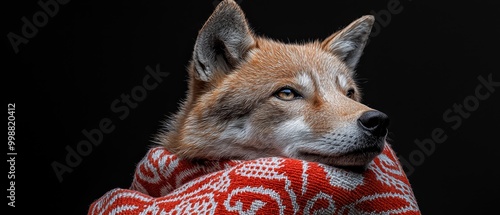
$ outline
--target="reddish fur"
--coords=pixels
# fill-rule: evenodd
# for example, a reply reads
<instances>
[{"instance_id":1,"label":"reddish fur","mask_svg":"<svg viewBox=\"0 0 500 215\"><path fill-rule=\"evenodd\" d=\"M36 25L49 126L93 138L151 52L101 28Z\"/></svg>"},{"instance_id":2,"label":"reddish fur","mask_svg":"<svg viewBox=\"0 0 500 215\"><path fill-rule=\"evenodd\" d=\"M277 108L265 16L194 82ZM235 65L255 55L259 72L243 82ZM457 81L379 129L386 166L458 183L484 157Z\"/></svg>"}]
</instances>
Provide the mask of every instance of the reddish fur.
<instances>
[{"instance_id":1,"label":"reddish fur","mask_svg":"<svg viewBox=\"0 0 500 215\"><path fill-rule=\"evenodd\" d=\"M273 92L286 85L290 85L299 89L302 87L294 84L294 80L297 75L302 72L320 77L333 71L325 71L325 65L338 60L324 49L324 45L319 42L314 42L302 44L285 44L264 38L257 38L258 50L254 50L249 60L227 76L219 78L208 86L204 83L195 79L190 78L190 92L184 106L181 110L175 126L179 131L168 136L169 147L175 151L187 151L194 152L196 147L189 142L182 141L186 135L185 124L188 116L194 116L201 119L207 111L216 106L222 95L238 97L233 94L243 91L257 102L272 97ZM356 119L361 113L370 109L362 104L344 96L346 89L338 90L338 86L331 86L331 90L337 94L327 95L335 98L336 104L331 104L325 101L324 95L320 95L318 83L313 80L315 86L313 97L299 106L282 107L290 110L287 114L294 115L299 114L303 116L314 132L320 134L339 125L344 121L351 121ZM211 124L207 124L199 129L207 130L205 138L214 139L211 134L218 133L222 130ZM340 72L352 77L352 71L340 65ZM193 67L190 67L190 74L194 73ZM198 153L202 153L205 148L200 148ZM356 87L353 80L351 80L352 87ZM266 115L259 118L267 119ZM280 62L278 67L275 62ZM332 120L338 122L332 124ZM269 69L274 67L277 69Z\"/></svg>"},{"instance_id":2,"label":"reddish fur","mask_svg":"<svg viewBox=\"0 0 500 215\"><path fill-rule=\"evenodd\" d=\"M196 62L192 61L188 71L190 76L187 97L180 109L169 122L168 130L158 136L158 142L182 157L195 159L200 158L206 159L231 158L252 158L266 156L287 156L281 147L286 147L276 139L277 131L283 122L301 117L309 129L308 138L321 138L345 127L353 125L362 113L372 109L360 103L360 94L353 77L354 72L331 48L333 42L344 32L338 31L323 41L317 41L299 44L287 44L251 34L252 41L242 61L230 71L212 71L214 75L209 81L197 80ZM303 98L292 101L284 102L275 97L273 93L286 86L292 87L303 94ZM230 143L220 140L246 134L245 126L251 125L252 136L239 142L237 138ZM353 88L356 92L353 98L346 97L348 88ZM347 87L340 86L339 79L340 75L346 78ZM302 86L297 80L300 75L307 84ZM236 3L226 0L224 4L230 4L235 7ZM243 132L235 134L231 132L239 129ZM247 155L244 151L252 153Z\"/></svg>"}]
</instances>

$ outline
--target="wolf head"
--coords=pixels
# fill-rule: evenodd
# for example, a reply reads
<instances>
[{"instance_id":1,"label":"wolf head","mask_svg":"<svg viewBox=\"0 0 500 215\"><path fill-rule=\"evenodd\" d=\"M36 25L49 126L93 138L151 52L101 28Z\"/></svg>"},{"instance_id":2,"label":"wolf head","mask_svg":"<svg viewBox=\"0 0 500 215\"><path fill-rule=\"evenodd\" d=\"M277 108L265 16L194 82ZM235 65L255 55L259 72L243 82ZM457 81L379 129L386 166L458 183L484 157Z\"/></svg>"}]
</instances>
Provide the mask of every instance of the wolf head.
<instances>
[{"instance_id":1,"label":"wolf head","mask_svg":"<svg viewBox=\"0 0 500 215\"><path fill-rule=\"evenodd\" d=\"M363 16L324 40L298 44L287 44L255 35L250 28L243 12L234 0L224 0L216 8L199 32L194 48L192 59L188 68L189 82L187 97L177 113L166 122L166 130L159 135L157 140L169 150L184 158L193 159L251 159L269 156L290 157L340 166L365 166L383 150L387 133L388 117L381 112L371 109L360 102L361 95L353 77L355 69L369 36L374 19L371 15Z\"/></svg>"}]
</instances>

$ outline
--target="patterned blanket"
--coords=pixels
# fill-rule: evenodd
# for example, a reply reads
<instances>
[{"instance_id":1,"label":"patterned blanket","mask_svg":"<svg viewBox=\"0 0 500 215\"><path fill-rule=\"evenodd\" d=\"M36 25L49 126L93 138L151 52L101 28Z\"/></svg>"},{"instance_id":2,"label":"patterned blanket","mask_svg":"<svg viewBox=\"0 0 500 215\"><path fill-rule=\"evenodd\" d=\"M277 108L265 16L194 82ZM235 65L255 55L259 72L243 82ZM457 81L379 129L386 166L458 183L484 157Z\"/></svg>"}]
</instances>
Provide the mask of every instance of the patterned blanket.
<instances>
[{"instance_id":1,"label":"patterned blanket","mask_svg":"<svg viewBox=\"0 0 500 215\"><path fill-rule=\"evenodd\" d=\"M138 163L132 184L128 189L116 188L109 191L90 205L88 215L101 214L264 214L391 214L417 215L421 213L408 180L392 149L387 145L383 153L376 158L365 172L358 173L317 163L287 158L272 157L246 161L235 160L194 162L179 159L161 147L151 148L145 157Z\"/></svg>"}]
</instances>

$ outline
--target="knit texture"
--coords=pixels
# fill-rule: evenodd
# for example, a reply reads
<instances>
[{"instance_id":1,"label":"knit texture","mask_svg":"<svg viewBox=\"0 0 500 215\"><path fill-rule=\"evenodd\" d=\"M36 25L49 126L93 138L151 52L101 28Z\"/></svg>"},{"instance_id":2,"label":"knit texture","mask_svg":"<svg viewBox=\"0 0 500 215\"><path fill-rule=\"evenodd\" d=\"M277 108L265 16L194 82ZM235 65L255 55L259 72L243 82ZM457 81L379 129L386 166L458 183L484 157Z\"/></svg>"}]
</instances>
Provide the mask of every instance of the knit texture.
<instances>
[{"instance_id":1,"label":"knit texture","mask_svg":"<svg viewBox=\"0 0 500 215\"><path fill-rule=\"evenodd\" d=\"M242 214L389 214L419 215L420 212L410 184L398 160L390 146L386 146L383 152L369 166L368 170L361 173L354 172L321 164L294 159L272 157L246 161L232 160L200 162L196 163L178 158L161 147L152 148L137 165L132 184L128 189L116 188L109 191L90 205L88 215L101 214Z\"/></svg>"}]
</instances>

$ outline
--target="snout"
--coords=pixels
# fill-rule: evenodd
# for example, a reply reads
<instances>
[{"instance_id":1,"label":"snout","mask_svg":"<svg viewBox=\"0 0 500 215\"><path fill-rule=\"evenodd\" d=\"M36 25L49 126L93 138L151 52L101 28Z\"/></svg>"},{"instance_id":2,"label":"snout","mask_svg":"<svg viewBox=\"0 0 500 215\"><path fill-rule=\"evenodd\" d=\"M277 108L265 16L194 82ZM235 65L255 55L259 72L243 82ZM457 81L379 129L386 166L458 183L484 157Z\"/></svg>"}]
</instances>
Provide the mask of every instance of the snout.
<instances>
[{"instance_id":1,"label":"snout","mask_svg":"<svg viewBox=\"0 0 500 215\"><path fill-rule=\"evenodd\" d=\"M387 130L389 123L389 117L385 114L382 112L375 110L371 110L365 112L359 117L357 121L360 128L367 133L376 137L382 137L386 135L387 134Z\"/></svg>"},{"instance_id":2,"label":"snout","mask_svg":"<svg viewBox=\"0 0 500 215\"><path fill-rule=\"evenodd\" d=\"M356 120L352 120L343 127L337 128L321 135L320 138L306 144L302 144L294 148L296 157L307 160L319 162L335 166L349 167L365 167L383 151L385 145L389 122L389 117L385 114L379 111L373 110L369 110L361 113Z\"/></svg>"}]
</instances>

